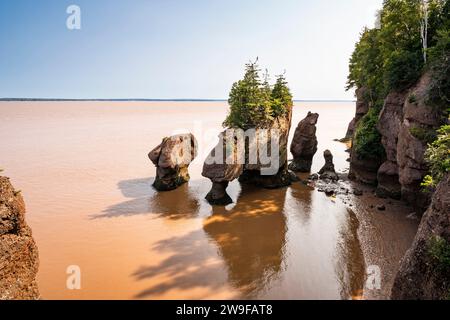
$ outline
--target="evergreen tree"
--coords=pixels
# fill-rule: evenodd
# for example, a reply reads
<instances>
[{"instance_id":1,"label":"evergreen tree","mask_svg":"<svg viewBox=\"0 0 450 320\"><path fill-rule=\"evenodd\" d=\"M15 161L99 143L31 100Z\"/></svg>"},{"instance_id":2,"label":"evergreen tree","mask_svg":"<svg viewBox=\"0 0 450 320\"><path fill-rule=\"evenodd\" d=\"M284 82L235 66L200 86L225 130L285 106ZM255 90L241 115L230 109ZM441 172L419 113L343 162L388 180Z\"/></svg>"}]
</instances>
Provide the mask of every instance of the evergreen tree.
<instances>
[{"instance_id":1,"label":"evergreen tree","mask_svg":"<svg viewBox=\"0 0 450 320\"><path fill-rule=\"evenodd\" d=\"M279 76L273 89L269 83L269 76L267 70L264 75L264 79L261 83L260 72L255 61L246 65L244 78L233 84L229 97L230 111L223 125L226 127L247 129L252 128L262 128L270 126L275 118L279 117L285 114L289 107L293 106L292 98L284 76Z\"/></svg>"}]
</instances>

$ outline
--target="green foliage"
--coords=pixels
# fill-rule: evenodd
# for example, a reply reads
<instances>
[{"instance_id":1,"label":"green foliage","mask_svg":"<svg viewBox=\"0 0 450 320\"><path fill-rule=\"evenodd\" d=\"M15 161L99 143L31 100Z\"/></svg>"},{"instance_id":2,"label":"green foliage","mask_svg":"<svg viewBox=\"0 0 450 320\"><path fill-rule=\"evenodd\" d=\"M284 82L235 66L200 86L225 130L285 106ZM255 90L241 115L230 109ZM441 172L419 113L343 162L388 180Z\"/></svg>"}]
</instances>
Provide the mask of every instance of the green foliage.
<instances>
[{"instance_id":1,"label":"green foliage","mask_svg":"<svg viewBox=\"0 0 450 320\"><path fill-rule=\"evenodd\" d=\"M437 264L439 271L447 273L450 272L450 244L446 240L441 237L437 236L433 236L429 241L428 252L431 257Z\"/></svg>"},{"instance_id":2,"label":"green foliage","mask_svg":"<svg viewBox=\"0 0 450 320\"><path fill-rule=\"evenodd\" d=\"M386 58L384 75L385 87L391 90L398 90L400 91L408 88L418 80L422 72L423 62L422 54L419 50L414 52L403 50L395 50Z\"/></svg>"},{"instance_id":3,"label":"green foliage","mask_svg":"<svg viewBox=\"0 0 450 320\"><path fill-rule=\"evenodd\" d=\"M293 106L293 98L288 86L288 84L284 76L285 75L279 75L271 93L271 106L272 116L277 117L281 116L286 113L287 109Z\"/></svg>"},{"instance_id":4,"label":"green foliage","mask_svg":"<svg viewBox=\"0 0 450 320\"><path fill-rule=\"evenodd\" d=\"M450 172L450 125L445 125L438 130L438 137L428 148L425 155L426 160L430 168L430 175L427 176L421 186L428 187L434 187L441 181L445 174Z\"/></svg>"},{"instance_id":5,"label":"green foliage","mask_svg":"<svg viewBox=\"0 0 450 320\"><path fill-rule=\"evenodd\" d=\"M431 68L433 76L430 86L427 93L427 100L426 102L432 106L436 107L448 114L448 109L450 105L450 50L448 55L442 56L439 60L435 60Z\"/></svg>"},{"instance_id":6,"label":"green foliage","mask_svg":"<svg viewBox=\"0 0 450 320\"><path fill-rule=\"evenodd\" d=\"M243 79L233 84L229 97L230 111L223 125L226 127L247 129L250 128L260 128L270 126L274 119L285 114L293 104L292 97L286 81L283 75L277 77L277 80L273 88L269 85L267 72L266 72L264 81L261 83L257 62L246 64L246 71Z\"/></svg>"},{"instance_id":7,"label":"green foliage","mask_svg":"<svg viewBox=\"0 0 450 320\"><path fill-rule=\"evenodd\" d=\"M355 136L354 145L357 155L362 158L381 159L385 156L385 151L381 143L381 136L376 127L377 126L379 113L376 108L371 108L367 114L360 120L357 127Z\"/></svg>"},{"instance_id":8,"label":"green foliage","mask_svg":"<svg viewBox=\"0 0 450 320\"><path fill-rule=\"evenodd\" d=\"M428 144L433 142L437 137L436 131L428 128L424 128L416 126L409 128L411 135L412 135L416 138L424 143Z\"/></svg>"},{"instance_id":9,"label":"green foliage","mask_svg":"<svg viewBox=\"0 0 450 320\"><path fill-rule=\"evenodd\" d=\"M425 66L424 53L421 35L421 26L424 18L421 8L422 0L384 0L382 9L379 14L380 22L376 29L364 29L351 57L347 86L347 90L354 88L364 88L367 93L365 100L375 110L359 124L355 143L358 155L363 156L381 155L382 145L375 127L378 120L374 116L383 105L388 93L394 91L403 91L409 88L418 81L425 68L432 69L432 84L428 93L430 104L437 105L443 108L448 108L450 104L450 50L450 24L449 16L450 0L428 0L428 48L427 52L430 58ZM430 134L419 129L412 129L414 135L427 142L432 138ZM411 101L417 99L410 96Z\"/></svg>"},{"instance_id":10,"label":"green foliage","mask_svg":"<svg viewBox=\"0 0 450 320\"><path fill-rule=\"evenodd\" d=\"M428 103L441 109L448 112L448 108L450 104L450 1L446 1L440 14L435 17L437 27L436 28L436 34L433 40L434 46L430 48L429 52L430 60L430 66L433 76L432 82L428 94Z\"/></svg>"}]
</instances>

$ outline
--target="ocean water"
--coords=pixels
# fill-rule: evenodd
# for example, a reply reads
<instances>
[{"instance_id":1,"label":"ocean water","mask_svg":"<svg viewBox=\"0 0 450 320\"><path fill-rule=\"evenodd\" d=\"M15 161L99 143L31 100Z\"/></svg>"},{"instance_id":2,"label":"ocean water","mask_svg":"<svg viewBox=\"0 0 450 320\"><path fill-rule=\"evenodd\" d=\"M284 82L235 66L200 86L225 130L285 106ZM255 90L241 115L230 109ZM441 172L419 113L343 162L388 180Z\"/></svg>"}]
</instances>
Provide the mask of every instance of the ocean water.
<instances>
[{"instance_id":1,"label":"ocean water","mask_svg":"<svg viewBox=\"0 0 450 320\"><path fill-rule=\"evenodd\" d=\"M287 188L276 190L261 190L242 186L236 181L230 184L228 191L235 203L225 208L211 207L204 199L211 186L210 181L201 176L202 163L210 150L217 142L228 107L225 102L0 102L0 167L22 193L27 205L27 220L31 227L40 252L39 286L43 299L338 299L386 297L399 261L412 242L418 223L407 218L408 209L396 202L383 214L368 210L369 198L351 198L352 207L299 183ZM156 170L147 157L148 152L160 143L163 137L185 132L193 132L199 143L199 156L190 167L191 181L174 192L158 193L151 187ZM354 103L338 102L303 102L295 104L291 137L297 124L310 111L320 113L318 128L319 150L314 160L313 171L318 171L324 163L322 153L327 148L334 154L337 171L346 172L348 168L346 145L332 140L344 136L355 109ZM383 288L372 293L366 284L368 266L380 265ZM78 266L81 271L81 290L68 290L68 266Z\"/></svg>"}]
</instances>

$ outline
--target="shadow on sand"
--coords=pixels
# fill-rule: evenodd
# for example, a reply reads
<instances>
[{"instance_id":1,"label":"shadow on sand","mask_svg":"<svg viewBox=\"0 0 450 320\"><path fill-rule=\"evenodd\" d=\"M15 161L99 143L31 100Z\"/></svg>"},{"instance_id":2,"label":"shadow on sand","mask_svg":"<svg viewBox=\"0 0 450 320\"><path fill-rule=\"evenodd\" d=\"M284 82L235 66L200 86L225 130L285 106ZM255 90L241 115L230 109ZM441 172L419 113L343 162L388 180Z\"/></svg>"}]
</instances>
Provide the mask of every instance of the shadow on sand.
<instances>
[{"instance_id":1,"label":"shadow on sand","mask_svg":"<svg viewBox=\"0 0 450 320\"><path fill-rule=\"evenodd\" d=\"M149 280L162 275L167 276L168 280L161 283L157 283L148 289L138 294L135 298L150 298L154 296L159 296L171 290L185 290L199 287L211 291L218 290L228 283L240 293L240 298L256 298L259 292L265 288L272 280L276 279L282 269L284 250L286 226L285 218L283 211L287 189L264 191L264 199L260 199L261 191L250 187L244 186L236 205L229 210L222 207L214 207L210 216L204 220L202 229L180 237L175 237L158 242L152 249L161 253L169 253L173 254L156 266L142 267L132 275L138 280ZM211 239L215 245L211 246Z\"/></svg>"},{"instance_id":2,"label":"shadow on sand","mask_svg":"<svg viewBox=\"0 0 450 320\"><path fill-rule=\"evenodd\" d=\"M200 186L200 181L193 181L183 185L176 190L169 192L157 192L152 186L155 178L144 178L140 179L125 180L118 183L118 187L124 196L131 199L127 201L111 206L105 209L102 214L90 217L94 219L105 218L113 218L123 216L146 215L153 215L174 220L180 219L193 218L197 216L199 209L201 200L196 195L196 189Z\"/></svg>"}]
</instances>

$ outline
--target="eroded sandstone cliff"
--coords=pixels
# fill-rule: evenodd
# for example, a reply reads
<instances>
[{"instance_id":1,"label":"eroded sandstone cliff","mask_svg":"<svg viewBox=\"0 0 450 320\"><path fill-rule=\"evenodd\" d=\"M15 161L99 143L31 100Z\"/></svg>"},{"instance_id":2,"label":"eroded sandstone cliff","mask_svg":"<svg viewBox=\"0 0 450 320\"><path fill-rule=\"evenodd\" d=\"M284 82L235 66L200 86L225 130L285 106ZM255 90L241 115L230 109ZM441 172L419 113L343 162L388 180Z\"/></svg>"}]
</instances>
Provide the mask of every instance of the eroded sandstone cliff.
<instances>
[{"instance_id":1,"label":"eroded sandstone cliff","mask_svg":"<svg viewBox=\"0 0 450 320\"><path fill-rule=\"evenodd\" d=\"M36 276L39 264L37 247L32 236L31 230L25 221L25 205L22 196L14 189L9 180L9 178L0 176L0 300L12 300L39 299L39 293L36 280Z\"/></svg>"},{"instance_id":2,"label":"eroded sandstone cliff","mask_svg":"<svg viewBox=\"0 0 450 320\"><path fill-rule=\"evenodd\" d=\"M422 219L417 235L412 246L403 259L392 290L392 299L427 300L450 299L450 175L448 175L442 180L433 196L432 202Z\"/></svg>"},{"instance_id":3,"label":"eroded sandstone cliff","mask_svg":"<svg viewBox=\"0 0 450 320\"><path fill-rule=\"evenodd\" d=\"M430 194L422 192L421 183L427 173L428 169L424 156L427 146L437 129L446 121L442 114L442 110L434 107L427 103L427 96L431 81L430 73L425 73L420 79L416 85L402 92L392 91L386 98L378 119L377 129L381 136L381 143L385 151L385 158L381 159L361 158L353 147L351 157L350 178L368 184L377 185L377 194L381 197L387 197L404 200L421 212L425 211L430 201ZM363 113L367 111L369 107L366 103L360 89L357 93L357 107L356 116L353 122L357 127Z\"/></svg>"}]
</instances>

